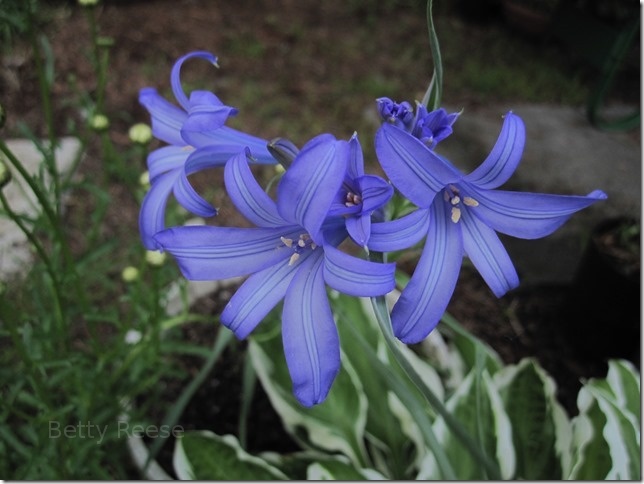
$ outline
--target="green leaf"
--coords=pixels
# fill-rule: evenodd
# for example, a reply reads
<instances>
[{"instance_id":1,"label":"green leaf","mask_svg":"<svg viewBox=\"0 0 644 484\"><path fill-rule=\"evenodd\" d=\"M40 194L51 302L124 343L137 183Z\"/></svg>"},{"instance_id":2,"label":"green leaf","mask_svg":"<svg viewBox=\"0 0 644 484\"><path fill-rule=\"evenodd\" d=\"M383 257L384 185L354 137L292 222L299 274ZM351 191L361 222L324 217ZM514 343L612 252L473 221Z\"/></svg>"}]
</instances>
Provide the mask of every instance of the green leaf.
<instances>
[{"instance_id":1,"label":"green leaf","mask_svg":"<svg viewBox=\"0 0 644 484\"><path fill-rule=\"evenodd\" d=\"M320 480L338 480L345 481L368 480L386 480L384 476L373 469L358 469L354 467L347 461L340 458L334 458L332 459L327 459L311 464L307 470L307 480L319 481Z\"/></svg>"},{"instance_id":2,"label":"green leaf","mask_svg":"<svg viewBox=\"0 0 644 484\"><path fill-rule=\"evenodd\" d=\"M465 379L446 405L451 414L457 419L469 434L478 436L480 447L484 454L498 462L502 479L511 479L515 471L515 454L513 445L511 424L503 406L502 400L487 371L483 370L478 374L474 369ZM438 439L447 454L450 461L456 464L455 468L458 480L486 479L485 470L466 448L449 430L442 416L435 421L434 428Z\"/></svg>"},{"instance_id":3,"label":"green leaf","mask_svg":"<svg viewBox=\"0 0 644 484\"><path fill-rule=\"evenodd\" d=\"M325 401L311 408L303 407L292 394L292 385L283 353L280 333L275 331L270 334L263 334L259 337L251 337L249 348L251 360L259 378L274 408L281 418L287 431L303 446L345 453L357 466L365 466L368 460L364 443L364 433L367 411L367 402L356 374L345 355L342 356L342 367Z\"/></svg>"},{"instance_id":4,"label":"green leaf","mask_svg":"<svg viewBox=\"0 0 644 484\"><path fill-rule=\"evenodd\" d=\"M602 435L602 430L607 421L596 400L586 387L579 391L577 402L580 413L572 419L573 437L572 443L573 455L572 470L566 479L579 480L604 480L611 468L612 463L608 444Z\"/></svg>"},{"instance_id":5,"label":"green leaf","mask_svg":"<svg viewBox=\"0 0 644 484\"><path fill-rule=\"evenodd\" d=\"M516 478L530 480L550 480L561 479L564 474L568 472L570 464L571 424L563 408L556 399L556 387L554 382L533 359L524 359L518 365L508 366L495 375L495 383L498 387L511 423L513 432L513 442L517 460Z\"/></svg>"},{"instance_id":6,"label":"green leaf","mask_svg":"<svg viewBox=\"0 0 644 484\"><path fill-rule=\"evenodd\" d=\"M607 378L607 382L615 396L616 403L633 421L634 426L640 428L640 412L641 404L640 381L640 374L632 364L625 360L611 360L608 362L609 368Z\"/></svg>"},{"instance_id":7,"label":"green leaf","mask_svg":"<svg viewBox=\"0 0 644 484\"><path fill-rule=\"evenodd\" d=\"M241 448L237 439L233 435L220 436L208 431L190 431L177 439L173 459L174 469L180 480L265 480L288 479L283 473L260 458L249 454Z\"/></svg>"}]
</instances>

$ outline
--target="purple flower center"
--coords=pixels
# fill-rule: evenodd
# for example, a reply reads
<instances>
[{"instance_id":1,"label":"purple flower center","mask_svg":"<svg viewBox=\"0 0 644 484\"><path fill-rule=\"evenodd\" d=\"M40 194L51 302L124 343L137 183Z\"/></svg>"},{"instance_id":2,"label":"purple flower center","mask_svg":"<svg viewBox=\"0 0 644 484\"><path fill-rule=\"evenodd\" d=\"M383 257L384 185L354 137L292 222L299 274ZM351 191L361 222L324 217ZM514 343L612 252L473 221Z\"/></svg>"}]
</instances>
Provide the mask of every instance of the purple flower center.
<instances>
[{"instance_id":1,"label":"purple flower center","mask_svg":"<svg viewBox=\"0 0 644 484\"><path fill-rule=\"evenodd\" d=\"M289 238L284 237L280 237L281 243L285 246L292 249L293 253L289 259L288 265L293 265L307 249L314 250L317 248L317 244L312 240L309 234L305 233L304 234L300 234L299 238L296 240Z\"/></svg>"}]
</instances>

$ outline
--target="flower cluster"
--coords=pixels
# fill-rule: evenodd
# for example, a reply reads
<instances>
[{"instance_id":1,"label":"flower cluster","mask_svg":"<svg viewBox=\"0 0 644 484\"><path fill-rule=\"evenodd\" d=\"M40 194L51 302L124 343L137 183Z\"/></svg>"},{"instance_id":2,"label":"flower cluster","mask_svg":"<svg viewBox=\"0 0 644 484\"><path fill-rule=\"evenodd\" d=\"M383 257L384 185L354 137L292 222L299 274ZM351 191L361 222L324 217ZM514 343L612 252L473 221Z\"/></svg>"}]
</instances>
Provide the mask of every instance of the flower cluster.
<instances>
[{"instance_id":1,"label":"flower cluster","mask_svg":"<svg viewBox=\"0 0 644 484\"><path fill-rule=\"evenodd\" d=\"M327 286L348 295L366 297L381 296L394 289L395 264L369 261L355 254L404 250L425 240L418 266L391 313L394 334L405 343L422 341L438 323L452 295L464 255L468 256L497 297L518 285L518 275L496 232L523 238L540 238L553 232L575 212L606 196L599 190L584 196L562 196L497 190L518 167L525 141L525 128L518 115L506 113L499 138L490 154L474 172L464 175L435 151L436 145L450 135L458 114L439 109L430 112L421 104L397 103L385 97L376 101L383 122L375 137L376 156L390 181L365 173L362 149L357 135L342 141L327 133L316 136L299 149L287 141L275 144L225 126L228 117L238 113L209 92L193 91L188 98L180 85L180 68L187 59L202 58L216 65L216 57L206 52L193 52L179 59L172 70L171 85L180 108L166 101L152 87L141 90L140 101L150 112L154 137L169 144L149 154L150 188L141 208L140 228L145 248L171 252L187 279L212 280L248 275L222 312L220 321L239 338L245 338L282 299L282 334L284 351L297 399L307 407L323 402L341 365L338 333L327 294ZM194 191L187 177L208 167L223 167L225 189L233 204L255 227L247 228L208 225L165 228L165 208L170 191L188 211L203 217L216 215L217 210ZM280 180L274 201L253 177L250 164L280 162L288 166ZM385 207L396 189L416 207L412 212L394 220L385 220Z\"/></svg>"}]
</instances>

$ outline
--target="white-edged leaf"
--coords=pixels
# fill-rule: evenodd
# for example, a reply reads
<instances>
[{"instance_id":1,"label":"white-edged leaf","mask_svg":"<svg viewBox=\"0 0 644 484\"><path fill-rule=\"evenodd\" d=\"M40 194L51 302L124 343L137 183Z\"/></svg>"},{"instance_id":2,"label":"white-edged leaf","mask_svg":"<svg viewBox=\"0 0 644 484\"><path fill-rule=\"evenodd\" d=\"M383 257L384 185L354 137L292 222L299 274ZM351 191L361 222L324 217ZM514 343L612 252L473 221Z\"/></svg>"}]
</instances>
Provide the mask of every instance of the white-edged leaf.
<instances>
[{"instance_id":1,"label":"white-edged leaf","mask_svg":"<svg viewBox=\"0 0 644 484\"><path fill-rule=\"evenodd\" d=\"M506 413L500 396L487 371L480 372L479 388L478 395L475 387L477 378L476 371L472 370L446 404L448 409L470 435L477 436L481 448L488 457L497 461L503 479L510 479L514 475L516 462L512 438L512 430L510 421ZM478 480L487 478L483 469L456 437L452 435L442 417L438 417L434 425L436 435L446 452L451 462L455 463L455 469L458 480Z\"/></svg>"},{"instance_id":2,"label":"white-edged leaf","mask_svg":"<svg viewBox=\"0 0 644 484\"><path fill-rule=\"evenodd\" d=\"M616 403L631 420L636 428L640 428L641 395L640 384L640 374L631 362L625 360L608 360L609 367L606 381L614 394Z\"/></svg>"},{"instance_id":3,"label":"white-edged leaf","mask_svg":"<svg viewBox=\"0 0 644 484\"><path fill-rule=\"evenodd\" d=\"M190 431L185 433L176 441L173 459L174 469L179 479L184 480L283 480L288 479L283 473L260 458L249 454L241 447L236 437L230 435L220 436L209 431Z\"/></svg>"},{"instance_id":4,"label":"white-edged leaf","mask_svg":"<svg viewBox=\"0 0 644 484\"><path fill-rule=\"evenodd\" d=\"M518 364L505 367L495 375L494 381L502 397L509 418L512 424L514 446L517 459L516 478L530 480L551 480L560 479L570 471L571 453L571 423L556 397L556 386L554 380L532 359L527 358L522 360Z\"/></svg>"},{"instance_id":5,"label":"white-edged leaf","mask_svg":"<svg viewBox=\"0 0 644 484\"><path fill-rule=\"evenodd\" d=\"M385 477L374 469L360 469L354 467L346 460L339 457L337 458L321 460L310 465L307 470L307 480L315 481L326 480L354 481L363 480L386 480Z\"/></svg>"},{"instance_id":6,"label":"white-edged leaf","mask_svg":"<svg viewBox=\"0 0 644 484\"><path fill-rule=\"evenodd\" d=\"M258 377L274 408L282 420L287 431L304 447L341 452L348 456L358 466L367 461L364 443L364 433L367 410L367 402L362 390L359 380L346 356L342 354L342 367L325 401L311 408L303 407L292 394L292 385L283 354L280 334L276 332L269 336L264 335L260 338L251 337L249 348L252 362Z\"/></svg>"}]
</instances>

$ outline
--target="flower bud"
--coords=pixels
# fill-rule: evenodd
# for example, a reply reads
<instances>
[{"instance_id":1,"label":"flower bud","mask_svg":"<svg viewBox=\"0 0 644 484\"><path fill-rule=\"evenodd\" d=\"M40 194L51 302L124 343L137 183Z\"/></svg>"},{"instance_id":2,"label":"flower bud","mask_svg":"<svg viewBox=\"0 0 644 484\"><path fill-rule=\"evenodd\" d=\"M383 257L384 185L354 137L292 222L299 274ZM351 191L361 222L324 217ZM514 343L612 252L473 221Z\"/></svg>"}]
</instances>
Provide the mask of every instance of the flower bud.
<instances>
[{"instance_id":1,"label":"flower bud","mask_svg":"<svg viewBox=\"0 0 644 484\"><path fill-rule=\"evenodd\" d=\"M142 333L140 331L131 329L126 332L124 340L126 344L134 345L141 341L142 337Z\"/></svg>"},{"instance_id":2,"label":"flower bud","mask_svg":"<svg viewBox=\"0 0 644 484\"><path fill-rule=\"evenodd\" d=\"M166 259L166 255L164 252L148 250L146 252L145 259L147 263L153 266L159 266L163 265Z\"/></svg>"},{"instance_id":3,"label":"flower bud","mask_svg":"<svg viewBox=\"0 0 644 484\"><path fill-rule=\"evenodd\" d=\"M152 138L152 131L149 125L142 123L137 123L130 127L128 134L131 141L138 144L144 145L150 142Z\"/></svg>"},{"instance_id":4,"label":"flower bud","mask_svg":"<svg viewBox=\"0 0 644 484\"><path fill-rule=\"evenodd\" d=\"M90 127L96 131L100 132L105 130L109 128L109 124L110 124L109 120L106 115L100 114L94 114L90 119Z\"/></svg>"},{"instance_id":5,"label":"flower bud","mask_svg":"<svg viewBox=\"0 0 644 484\"><path fill-rule=\"evenodd\" d=\"M139 276L139 272L137 268L132 266L129 266L124 268L121 274L122 280L129 283L135 281Z\"/></svg>"},{"instance_id":6,"label":"flower bud","mask_svg":"<svg viewBox=\"0 0 644 484\"><path fill-rule=\"evenodd\" d=\"M99 2L99 0L78 0L78 4L81 6L86 7L91 7L96 6Z\"/></svg>"},{"instance_id":7,"label":"flower bud","mask_svg":"<svg viewBox=\"0 0 644 484\"><path fill-rule=\"evenodd\" d=\"M149 171L145 171L140 175L139 180L139 185L146 190L150 188L150 178Z\"/></svg>"}]
</instances>

